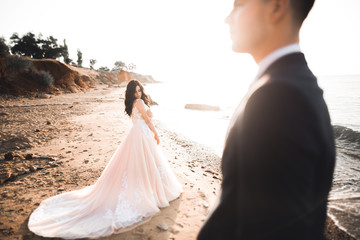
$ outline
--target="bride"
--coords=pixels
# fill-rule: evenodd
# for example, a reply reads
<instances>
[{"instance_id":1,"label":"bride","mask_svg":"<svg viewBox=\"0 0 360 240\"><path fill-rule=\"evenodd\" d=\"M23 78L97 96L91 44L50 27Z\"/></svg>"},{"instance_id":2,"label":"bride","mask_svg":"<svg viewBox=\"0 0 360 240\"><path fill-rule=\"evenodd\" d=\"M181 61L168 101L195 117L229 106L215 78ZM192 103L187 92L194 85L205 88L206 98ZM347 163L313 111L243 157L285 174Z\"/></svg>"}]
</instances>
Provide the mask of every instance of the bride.
<instances>
[{"instance_id":1,"label":"bride","mask_svg":"<svg viewBox=\"0 0 360 240\"><path fill-rule=\"evenodd\" d=\"M39 206L30 216L28 226L31 231L38 235L46 237L59 237L67 239L82 238L97 238L129 230L150 219L161 208L169 206L169 202L179 197L182 187L176 178L158 145L159 141L159 136L151 120L152 116L149 106L149 99L139 81L131 80L127 86L125 97L125 111L131 117L133 125L126 137L116 150L96 183L79 190L63 193L43 200Z\"/></svg>"}]
</instances>

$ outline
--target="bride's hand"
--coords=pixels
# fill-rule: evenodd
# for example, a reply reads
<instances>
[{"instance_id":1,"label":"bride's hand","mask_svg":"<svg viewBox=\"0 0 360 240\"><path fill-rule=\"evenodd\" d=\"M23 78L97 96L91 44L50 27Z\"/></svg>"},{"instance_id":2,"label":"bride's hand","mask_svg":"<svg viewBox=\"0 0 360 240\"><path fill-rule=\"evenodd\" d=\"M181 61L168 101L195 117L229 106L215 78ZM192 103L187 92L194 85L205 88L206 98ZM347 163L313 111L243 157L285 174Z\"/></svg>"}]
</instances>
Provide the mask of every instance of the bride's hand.
<instances>
[{"instance_id":1,"label":"bride's hand","mask_svg":"<svg viewBox=\"0 0 360 240\"><path fill-rule=\"evenodd\" d=\"M154 137L158 145L159 145L160 141L159 137L160 136L156 135Z\"/></svg>"}]
</instances>

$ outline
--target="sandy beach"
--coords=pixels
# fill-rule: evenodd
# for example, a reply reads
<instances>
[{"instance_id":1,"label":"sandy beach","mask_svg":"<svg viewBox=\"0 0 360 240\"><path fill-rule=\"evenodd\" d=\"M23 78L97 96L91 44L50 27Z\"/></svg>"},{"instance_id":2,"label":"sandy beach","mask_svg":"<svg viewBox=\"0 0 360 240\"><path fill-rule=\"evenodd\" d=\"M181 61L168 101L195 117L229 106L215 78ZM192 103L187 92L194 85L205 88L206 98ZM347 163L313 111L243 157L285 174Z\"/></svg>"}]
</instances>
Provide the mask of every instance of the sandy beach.
<instances>
[{"instance_id":1,"label":"sandy beach","mask_svg":"<svg viewBox=\"0 0 360 240\"><path fill-rule=\"evenodd\" d=\"M30 213L39 205L42 200L62 192L83 188L94 183L99 176L123 138L132 125L131 121L124 113L124 106L123 102L124 88L110 87L103 85L98 86L85 92L47 96L50 98L3 98L0 105L1 119L1 177L2 181L0 207L1 216L0 227L0 239L42 239L28 230L27 224ZM161 138L161 146L179 180L184 188L184 193L168 207L163 209L148 222L128 232L118 234L102 239L194 239L207 215L211 206L215 200L218 192L221 180L219 169L219 158L205 147L190 141L163 128L159 122L155 122ZM4 154L10 152L14 155L13 160L3 160ZM165 231L156 226L164 222L169 228ZM27 155L32 153L32 159L26 159Z\"/></svg>"},{"instance_id":2,"label":"sandy beach","mask_svg":"<svg viewBox=\"0 0 360 240\"><path fill-rule=\"evenodd\" d=\"M131 120L124 114L124 88L97 84L95 87L83 92L54 95L39 95L39 97L16 97L2 96L0 100L1 141L0 150L0 170L1 189L0 212L1 216L0 225L0 239L46 239L35 235L27 229L27 224L29 216L42 200L60 193L82 188L93 184L100 175L114 152L132 125ZM180 198L172 202L170 206L163 209L148 222L127 232L113 235L102 239L195 239L201 227L214 203L219 192L221 180L220 159L211 149L189 140L163 127L160 122L154 121L162 140L160 144L167 158L184 189ZM327 230L328 239L351 239L333 224L329 218ZM165 223L169 229L163 230L157 226ZM4 157L11 158L7 153L12 153L11 160L5 160Z\"/></svg>"}]
</instances>

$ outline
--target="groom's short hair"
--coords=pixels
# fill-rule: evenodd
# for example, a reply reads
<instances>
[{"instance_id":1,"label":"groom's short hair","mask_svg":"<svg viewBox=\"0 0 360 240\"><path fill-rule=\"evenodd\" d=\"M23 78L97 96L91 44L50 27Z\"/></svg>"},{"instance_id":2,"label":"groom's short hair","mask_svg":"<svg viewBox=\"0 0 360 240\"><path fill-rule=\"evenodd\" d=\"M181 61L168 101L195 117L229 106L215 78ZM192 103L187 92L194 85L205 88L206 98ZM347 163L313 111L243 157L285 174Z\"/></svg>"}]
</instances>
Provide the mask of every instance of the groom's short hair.
<instances>
[{"instance_id":1,"label":"groom's short hair","mask_svg":"<svg viewBox=\"0 0 360 240\"><path fill-rule=\"evenodd\" d=\"M292 9L294 18L294 21L297 26L300 27L308 15L314 4L315 0L289 0L291 9Z\"/></svg>"}]
</instances>

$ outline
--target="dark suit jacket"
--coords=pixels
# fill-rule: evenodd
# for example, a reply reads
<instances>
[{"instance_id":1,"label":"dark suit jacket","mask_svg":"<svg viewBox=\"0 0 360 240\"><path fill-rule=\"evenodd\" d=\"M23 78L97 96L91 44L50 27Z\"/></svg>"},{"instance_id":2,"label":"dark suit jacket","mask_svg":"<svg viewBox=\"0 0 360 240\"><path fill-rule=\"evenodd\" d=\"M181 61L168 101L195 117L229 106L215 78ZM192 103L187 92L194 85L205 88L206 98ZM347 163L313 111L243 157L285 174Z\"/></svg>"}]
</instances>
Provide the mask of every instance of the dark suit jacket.
<instances>
[{"instance_id":1,"label":"dark suit jacket","mask_svg":"<svg viewBox=\"0 0 360 240\"><path fill-rule=\"evenodd\" d=\"M227 138L222 158L222 166L223 178L220 203L211 216L205 223L198 236L198 240L221 239L241 239L245 240L254 239L294 240L323 239L323 234L327 208L327 199L331 186L335 160L334 140L327 107L323 98L323 92L318 86L316 78L309 69L302 53L293 53L280 58L267 69L261 79L257 80L261 84L253 89L243 104L244 106L231 129Z\"/></svg>"}]
</instances>

